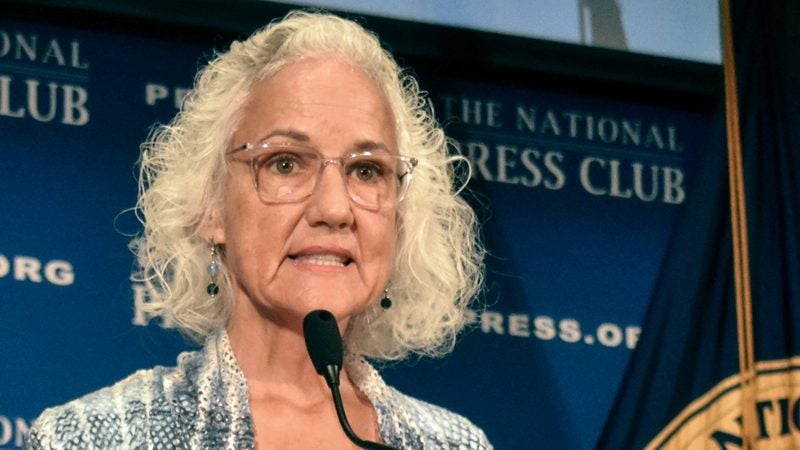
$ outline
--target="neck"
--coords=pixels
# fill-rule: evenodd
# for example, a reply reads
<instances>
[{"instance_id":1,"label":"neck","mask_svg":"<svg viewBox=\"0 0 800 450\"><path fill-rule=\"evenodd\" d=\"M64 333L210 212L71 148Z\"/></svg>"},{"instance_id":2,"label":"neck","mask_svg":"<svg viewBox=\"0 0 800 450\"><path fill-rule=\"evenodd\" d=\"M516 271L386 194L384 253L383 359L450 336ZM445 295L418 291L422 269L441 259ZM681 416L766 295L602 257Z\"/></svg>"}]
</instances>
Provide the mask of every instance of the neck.
<instances>
[{"instance_id":1,"label":"neck","mask_svg":"<svg viewBox=\"0 0 800 450\"><path fill-rule=\"evenodd\" d=\"M317 373L307 353L302 328L302 318L288 322L272 320L261 315L243 314L242 308L236 308L227 330L231 346L240 367L248 383L252 397L280 395L290 397L298 403L329 402L330 393L323 377ZM343 392L351 389L352 385L346 373L342 370L341 381Z\"/></svg>"}]
</instances>

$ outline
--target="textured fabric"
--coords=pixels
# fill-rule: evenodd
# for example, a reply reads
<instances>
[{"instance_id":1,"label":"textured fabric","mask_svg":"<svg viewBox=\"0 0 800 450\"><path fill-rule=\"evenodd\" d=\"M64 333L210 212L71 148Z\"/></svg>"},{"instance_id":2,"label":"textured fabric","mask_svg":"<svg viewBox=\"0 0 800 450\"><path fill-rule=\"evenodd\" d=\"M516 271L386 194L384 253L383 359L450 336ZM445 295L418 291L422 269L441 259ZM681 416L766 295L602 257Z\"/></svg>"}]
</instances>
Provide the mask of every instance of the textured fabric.
<instances>
[{"instance_id":1,"label":"textured fabric","mask_svg":"<svg viewBox=\"0 0 800 450\"><path fill-rule=\"evenodd\" d=\"M62 406L46 410L34 423L24 449L254 449L254 435L246 381L236 361L225 332L221 331L211 336L202 351L182 353L175 368L158 367L137 372L113 386L105 388ZM447 410L409 397L386 385L375 369L361 358L351 357L345 363L347 372L359 388L371 401L376 411L381 438L388 445L402 449L492 449L483 432L464 418Z\"/></svg>"}]
</instances>

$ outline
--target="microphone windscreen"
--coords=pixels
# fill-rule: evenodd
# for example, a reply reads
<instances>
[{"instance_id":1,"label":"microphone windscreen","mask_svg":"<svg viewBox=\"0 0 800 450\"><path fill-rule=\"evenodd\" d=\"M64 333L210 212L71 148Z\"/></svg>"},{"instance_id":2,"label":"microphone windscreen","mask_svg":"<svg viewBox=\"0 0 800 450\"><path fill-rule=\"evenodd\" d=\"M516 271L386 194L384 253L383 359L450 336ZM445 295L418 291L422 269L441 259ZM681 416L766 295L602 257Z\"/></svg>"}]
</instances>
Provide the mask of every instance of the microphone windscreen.
<instances>
[{"instance_id":1,"label":"microphone windscreen","mask_svg":"<svg viewBox=\"0 0 800 450\"><path fill-rule=\"evenodd\" d=\"M336 319L331 312L324 310L315 310L310 313L304 318L303 325L304 336L307 349L312 362L317 372L321 375L325 375L327 366L334 365L341 368L343 357L343 346Z\"/></svg>"}]
</instances>

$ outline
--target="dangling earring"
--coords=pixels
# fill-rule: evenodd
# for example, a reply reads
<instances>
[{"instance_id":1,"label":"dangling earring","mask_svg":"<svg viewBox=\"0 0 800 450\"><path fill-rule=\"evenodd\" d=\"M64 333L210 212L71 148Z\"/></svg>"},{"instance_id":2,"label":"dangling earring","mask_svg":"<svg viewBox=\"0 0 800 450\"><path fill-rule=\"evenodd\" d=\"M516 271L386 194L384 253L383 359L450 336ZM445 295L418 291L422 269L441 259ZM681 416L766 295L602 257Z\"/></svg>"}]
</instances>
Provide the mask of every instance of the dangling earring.
<instances>
[{"instance_id":1,"label":"dangling earring","mask_svg":"<svg viewBox=\"0 0 800 450\"><path fill-rule=\"evenodd\" d=\"M388 310L392 305L392 301L389 297L388 294L389 286L388 283L384 290L384 294L380 301L380 305L383 310Z\"/></svg>"},{"instance_id":2,"label":"dangling earring","mask_svg":"<svg viewBox=\"0 0 800 450\"><path fill-rule=\"evenodd\" d=\"M211 279L211 280L207 287L206 291L210 298L214 298L219 292L219 288L216 282L216 278L219 271L219 265L217 259L217 249L212 236L210 239L210 246L211 260L207 267L207 271Z\"/></svg>"}]
</instances>

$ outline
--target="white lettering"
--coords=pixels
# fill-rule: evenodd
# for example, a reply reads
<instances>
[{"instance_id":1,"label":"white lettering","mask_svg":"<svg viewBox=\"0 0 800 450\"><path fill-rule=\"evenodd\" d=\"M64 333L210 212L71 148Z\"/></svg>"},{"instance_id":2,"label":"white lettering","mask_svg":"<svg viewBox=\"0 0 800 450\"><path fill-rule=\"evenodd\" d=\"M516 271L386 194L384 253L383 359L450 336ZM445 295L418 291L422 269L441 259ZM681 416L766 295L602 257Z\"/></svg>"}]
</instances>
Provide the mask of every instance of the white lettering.
<instances>
[{"instance_id":1,"label":"white lettering","mask_svg":"<svg viewBox=\"0 0 800 450\"><path fill-rule=\"evenodd\" d=\"M618 125L616 121L607 117L601 117L597 124L598 135L603 142L608 143L612 143L616 142L619 133L619 129Z\"/></svg>"},{"instance_id":2,"label":"white lettering","mask_svg":"<svg viewBox=\"0 0 800 450\"><path fill-rule=\"evenodd\" d=\"M632 144L639 147L641 140L641 122L636 122L632 124L628 121L622 121L622 144Z\"/></svg>"},{"instance_id":3,"label":"white lettering","mask_svg":"<svg viewBox=\"0 0 800 450\"><path fill-rule=\"evenodd\" d=\"M560 136L561 134L560 127L556 115L553 111L547 111L544 122L542 124L540 132L543 134L549 133L555 136Z\"/></svg>"},{"instance_id":4,"label":"white lettering","mask_svg":"<svg viewBox=\"0 0 800 450\"><path fill-rule=\"evenodd\" d=\"M64 109L62 123L70 125L79 126L87 124L89 120L89 112L85 105L88 98L88 92L83 88L78 86L64 85L63 107Z\"/></svg>"},{"instance_id":5,"label":"white lettering","mask_svg":"<svg viewBox=\"0 0 800 450\"><path fill-rule=\"evenodd\" d=\"M502 123L500 119L501 108L501 104L495 102L487 102L486 108L487 112L487 125L494 128L502 128Z\"/></svg>"},{"instance_id":6,"label":"white lettering","mask_svg":"<svg viewBox=\"0 0 800 450\"><path fill-rule=\"evenodd\" d=\"M15 417L13 421L9 418L0 414L0 446L4 446L10 444L13 438L13 446L18 447L22 447L25 437L29 431L29 425L25 419L19 417Z\"/></svg>"},{"instance_id":7,"label":"white lettering","mask_svg":"<svg viewBox=\"0 0 800 450\"><path fill-rule=\"evenodd\" d=\"M15 445L18 447L22 447L25 437L29 431L29 425L24 419L17 417L14 422L16 426L15 441Z\"/></svg>"},{"instance_id":8,"label":"white lettering","mask_svg":"<svg viewBox=\"0 0 800 450\"><path fill-rule=\"evenodd\" d=\"M132 286L134 297L134 316L132 322L135 325L142 326L146 326L152 317L145 309L146 305L151 302L149 290L143 285L137 284L133 284Z\"/></svg>"},{"instance_id":9,"label":"white lettering","mask_svg":"<svg viewBox=\"0 0 800 450\"><path fill-rule=\"evenodd\" d=\"M15 59L20 60L22 59L22 54L24 53L28 60L32 62L36 62L36 48L38 39L36 35L29 36L30 40L28 42L25 36L20 34L15 35L17 45L16 46Z\"/></svg>"},{"instance_id":10,"label":"white lettering","mask_svg":"<svg viewBox=\"0 0 800 450\"><path fill-rule=\"evenodd\" d=\"M638 339L641 333L641 328L637 326L630 326L625 328L625 335L626 347L630 349L634 349L638 343Z\"/></svg>"},{"instance_id":11,"label":"white lettering","mask_svg":"<svg viewBox=\"0 0 800 450\"><path fill-rule=\"evenodd\" d=\"M75 277L73 267L69 262L62 260L52 260L44 264L43 271L41 261L35 257L15 255L11 260L2 254L0 254L0 279L13 272L13 278L17 281L28 281L36 283L40 283L44 280L54 285L61 286L67 286L74 283Z\"/></svg>"},{"instance_id":12,"label":"white lettering","mask_svg":"<svg viewBox=\"0 0 800 450\"><path fill-rule=\"evenodd\" d=\"M677 130L675 126L669 126L667 129L669 146L667 147L673 151L680 152L684 150L683 145L677 141Z\"/></svg>"},{"instance_id":13,"label":"white lettering","mask_svg":"<svg viewBox=\"0 0 800 450\"><path fill-rule=\"evenodd\" d=\"M503 315L497 312L486 311L481 314L481 328L484 333L488 333L493 332L500 335L504 335L503 324Z\"/></svg>"},{"instance_id":14,"label":"white lettering","mask_svg":"<svg viewBox=\"0 0 800 450\"><path fill-rule=\"evenodd\" d=\"M513 169L515 166L515 158L508 159L506 153L510 153L514 156L516 156L517 148L500 145L497 148L497 155L498 159L497 164L497 181L512 184L518 184L518 178L514 177L508 178L507 169Z\"/></svg>"},{"instance_id":15,"label":"white lettering","mask_svg":"<svg viewBox=\"0 0 800 450\"><path fill-rule=\"evenodd\" d=\"M69 262L60 260L52 260L46 264L44 270L45 278L52 284L60 286L65 286L73 284L74 280L74 274L72 265Z\"/></svg>"},{"instance_id":16,"label":"white lettering","mask_svg":"<svg viewBox=\"0 0 800 450\"><path fill-rule=\"evenodd\" d=\"M18 281L23 281L28 280L32 282L39 283L43 280L40 273L41 263L35 258L23 256L16 256L14 259L14 279Z\"/></svg>"},{"instance_id":17,"label":"white lettering","mask_svg":"<svg viewBox=\"0 0 800 450\"><path fill-rule=\"evenodd\" d=\"M458 98L447 96L444 99L444 120L455 119L466 125L487 126L494 128L502 128L502 123L501 118L502 104L497 102L476 100L464 97Z\"/></svg>"},{"instance_id":18,"label":"white lettering","mask_svg":"<svg viewBox=\"0 0 800 450\"><path fill-rule=\"evenodd\" d=\"M525 148L521 150L514 146L499 144L492 148L482 142L467 142L463 145L456 141L452 141L454 146L469 159L474 177L479 179L529 187L536 187L543 184L545 188L553 190L561 189L566 184L566 177L560 165L565 156L559 151L548 151L543 154L536 148Z\"/></svg>"},{"instance_id":19,"label":"white lettering","mask_svg":"<svg viewBox=\"0 0 800 450\"><path fill-rule=\"evenodd\" d=\"M148 83L145 87L145 96L146 104L151 106L155 105L157 101L162 100L167 98L169 94L169 91L167 87L159 84L152 83Z\"/></svg>"},{"instance_id":20,"label":"white lettering","mask_svg":"<svg viewBox=\"0 0 800 450\"><path fill-rule=\"evenodd\" d=\"M11 421L7 417L0 415L0 445L4 445L8 444L11 440L13 436L13 426Z\"/></svg>"},{"instance_id":21,"label":"white lettering","mask_svg":"<svg viewBox=\"0 0 800 450\"><path fill-rule=\"evenodd\" d=\"M516 111L516 129L520 131L526 130L524 131L535 132L536 130L535 118L536 112L536 108L528 108L527 110L521 106L517 106Z\"/></svg>"},{"instance_id":22,"label":"white lettering","mask_svg":"<svg viewBox=\"0 0 800 450\"><path fill-rule=\"evenodd\" d=\"M8 275L11 266L9 261L4 255L0 254L0 278L2 278Z\"/></svg>"},{"instance_id":23,"label":"white lettering","mask_svg":"<svg viewBox=\"0 0 800 450\"><path fill-rule=\"evenodd\" d=\"M191 89L185 88L176 88L174 92L174 105L176 109L182 108L183 103L186 98L191 91Z\"/></svg>"},{"instance_id":24,"label":"white lettering","mask_svg":"<svg viewBox=\"0 0 800 450\"><path fill-rule=\"evenodd\" d=\"M605 161L596 157L587 157L580 163L580 178L581 184L586 192L595 195L605 195L607 191L596 187L592 183L590 177L590 165L594 163L604 168L606 165Z\"/></svg>"},{"instance_id":25,"label":"white lettering","mask_svg":"<svg viewBox=\"0 0 800 450\"><path fill-rule=\"evenodd\" d=\"M635 195L641 200L647 202L653 201L658 195L658 175L659 170L658 166L652 165L650 167L651 176L650 177L650 191L649 195L644 192L643 181L643 164L637 162L632 164L633 168L633 187Z\"/></svg>"},{"instance_id":26,"label":"white lettering","mask_svg":"<svg viewBox=\"0 0 800 450\"><path fill-rule=\"evenodd\" d=\"M147 83L144 87L144 102L150 106L154 106L163 100L170 98L170 91L172 96L172 102L175 109L179 109L183 106L183 102L192 90L188 88L182 88L180 87L170 90L170 88L162 84L154 83Z\"/></svg>"},{"instance_id":27,"label":"white lettering","mask_svg":"<svg viewBox=\"0 0 800 450\"><path fill-rule=\"evenodd\" d=\"M594 117L591 115L587 115L586 118L586 124L585 128L586 132L586 139L591 141L594 140Z\"/></svg>"},{"instance_id":28,"label":"white lettering","mask_svg":"<svg viewBox=\"0 0 800 450\"><path fill-rule=\"evenodd\" d=\"M11 110L11 85L12 77L8 76L0 76L0 116L19 118L23 117L25 113L24 107L20 107L15 110Z\"/></svg>"},{"instance_id":29,"label":"white lettering","mask_svg":"<svg viewBox=\"0 0 800 450\"><path fill-rule=\"evenodd\" d=\"M483 179L487 181L492 181L493 177L486 164L489 157L489 149L485 144L478 142L467 142L467 156L474 168L477 165L478 171Z\"/></svg>"},{"instance_id":30,"label":"white lettering","mask_svg":"<svg viewBox=\"0 0 800 450\"><path fill-rule=\"evenodd\" d=\"M566 180L565 175L559 163L563 162L564 158L563 154L559 152L547 152L545 155L545 166L554 177L554 180L545 180L544 185L547 189L556 190L561 189L565 184ZM558 163L556 163L557 159Z\"/></svg>"},{"instance_id":31,"label":"white lettering","mask_svg":"<svg viewBox=\"0 0 800 450\"><path fill-rule=\"evenodd\" d=\"M482 332L487 334L506 335L517 338L528 338L532 337L544 341L557 340L564 343L592 345L598 341L603 347L614 348L620 347L624 342L626 349L632 349L636 347L641 330L640 326L631 326L623 327L613 322L605 322L599 325L596 330L596 335L583 333L581 324L577 319L567 318L556 320L546 315L535 316L532 321L529 315L524 313L513 313L505 314L494 311L484 311L477 314L469 314L469 323L473 324L479 321ZM145 296L143 291L136 295Z\"/></svg>"},{"instance_id":32,"label":"white lettering","mask_svg":"<svg viewBox=\"0 0 800 450\"><path fill-rule=\"evenodd\" d=\"M528 187L536 187L542 182L542 174L538 166L534 161L540 159L540 152L535 149L524 149L521 157L521 161L524 166L532 176L530 179L522 178L521 180L521 184Z\"/></svg>"},{"instance_id":33,"label":"white lettering","mask_svg":"<svg viewBox=\"0 0 800 450\"><path fill-rule=\"evenodd\" d=\"M545 316L536 316L533 322L534 324L534 335L538 338L542 340L551 340L556 337L555 322L551 317Z\"/></svg>"},{"instance_id":34,"label":"white lettering","mask_svg":"<svg viewBox=\"0 0 800 450\"><path fill-rule=\"evenodd\" d=\"M664 149L665 147L664 141L661 135L661 133L657 125L653 124L649 129L644 143L644 147L648 148L654 146L658 149Z\"/></svg>"},{"instance_id":35,"label":"white lettering","mask_svg":"<svg viewBox=\"0 0 800 450\"><path fill-rule=\"evenodd\" d=\"M598 138L602 143L612 145L620 145L678 152L683 151L684 147L678 140L678 128L674 125L666 125L656 122L645 122L638 120L603 115L598 117L572 110L560 111L552 109L539 109L533 106L517 104L514 109L515 120L514 125L514 130L534 134L594 141Z\"/></svg>"},{"instance_id":36,"label":"white lettering","mask_svg":"<svg viewBox=\"0 0 800 450\"><path fill-rule=\"evenodd\" d=\"M41 60L42 64L47 64L51 58L54 58L57 65L62 66L66 66L66 61L57 40L52 39L49 43Z\"/></svg>"},{"instance_id":37,"label":"white lettering","mask_svg":"<svg viewBox=\"0 0 800 450\"><path fill-rule=\"evenodd\" d=\"M11 40L8 34L0 29L0 58L6 57L9 53L11 49Z\"/></svg>"},{"instance_id":38,"label":"white lettering","mask_svg":"<svg viewBox=\"0 0 800 450\"><path fill-rule=\"evenodd\" d=\"M623 337L620 327L611 323L602 323L597 330L597 340L603 345L609 347L618 347L622 342Z\"/></svg>"},{"instance_id":39,"label":"white lettering","mask_svg":"<svg viewBox=\"0 0 800 450\"><path fill-rule=\"evenodd\" d=\"M529 319L527 315L519 314L512 314L508 316L508 329L509 335L513 336L522 337L529 337L530 333L528 323L529 323Z\"/></svg>"},{"instance_id":40,"label":"white lettering","mask_svg":"<svg viewBox=\"0 0 800 450\"><path fill-rule=\"evenodd\" d=\"M620 161L611 159L610 164L610 181L611 185L610 192L610 196L624 198L631 198L631 189L620 190L620 172L619 168L620 164Z\"/></svg>"},{"instance_id":41,"label":"white lettering","mask_svg":"<svg viewBox=\"0 0 800 450\"><path fill-rule=\"evenodd\" d=\"M174 321L167 316L156 313L152 305L161 302L161 297L156 291L142 284L133 283L132 285L134 304L134 316L132 320L133 324L139 326L146 326L153 318L161 316L161 325L166 328L170 328L174 327Z\"/></svg>"},{"instance_id":42,"label":"white lettering","mask_svg":"<svg viewBox=\"0 0 800 450\"><path fill-rule=\"evenodd\" d=\"M33 119L42 122L48 122L53 121L57 113L57 99L59 88L62 94L62 123L69 125L82 126L88 123L90 117L89 110L85 107L88 99L88 93L83 87L66 84L60 85L54 82L47 83L47 102L46 113L42 113L40 106L39 93L40 80L34 79L25 79L26 101L27 109L22 106L12 107L11 103L13 78L9 76L0 76L0 116L23 118L28 114Z\"/></svg>"},{"instance_id":43,"label":"white lettering","mask_svg":"<svg viewBox=\"0 0 800 450\"><path fill-rule=\"evenodd\" d=\"M70 41L71 56L70 61L72 67L78 69L87 70L89 66L89 63L80 61L80 42L76 40Z\"/></svg>"},{"instance_id":44,"label":"white lettering","mask_svg":"<svg viewBox=\"0 0 800 450\"><path fill-rule=\"evenodd\" d=\"M41 39L36 35L26 35L19 33L10 34L0 29L0 58L9 58L19 61L44 64L52 64L64 67L69 67L82 70L86 70L89 66L88 62L80 60L80 40L71 40L68 46L62 45L58 38Z\"/></svg>"},{"instance_id":45,"label":"white lettering","mask_svg":"<svg viewBox=\"0 0 800 450\"><path fill-rule=\"evenodd\" d=\"M639 162L630 162L630 168L623 169L623 162L613 159L607 161L597 157L587 157L580 163L580 181L584 190L593 195L606 195L619 198L628 199L634 197L645 202L653 202L661 194L661 202L669 204L680 204L685 200L686 194L683 184L684 176L680 169L668 167L650 166L649 184L645 182L645 169L643 164ZM599 177L603 182L599 182L597 177L593 177L593 168L602 169L607 169L607 177ZM632 172L630 176L623 177L623 172ZM632 189L629 185L631 177L632 177ZM649 189L644 186L649 185Z\"/></svg>"},{"instance_id":46,"label":"white lettering","mask_svg":"<svg viewBox=\"0 0 800 450\"><path fill-rule=\"evenodd\" d=\"M579 341L581 337L580 325L578 321L574 319L564 319L559 322L559 337L562 341L570 343L574 343Z\"/></svg>"},{"instance_id":47,"label":"white lettering","mask_svg":"<svg viewBox=\"0 0 800 450\"><path fill-rule=\"evenodd\" d=\"M668 167L663 167L663 173L664 203L679 204L684 201L686 194L682 186L684 179L683 172L679 169Z\"/></svg>"},{"instance_id":48,"label":"white lettering","mask_svg":"<svg viewBox=\"0 0 800 450\"><path fill-rule=\"evenodd\" d=\"M480 125L482 121L482 117L481 112L482 110L480 101L472 101L464 97L461 101L461 113L460 118L464 124Z\"/></svg>"},{"instance_id":49,"label":"white lettering","mask_svg":"<svg viewBox=\"0 0 800 450\"><path fill-rule=\"evenodd\" d=\"M467 319L467 323L471 325L477 323L477 315L476 311L470 309L466 311L465 315Z\"/></svg>"},{"instance_id":50,"label":"white lettering","mask_svg":"<svg viewBox=\"0 0 800 450\"><path fill-rule=\"evenodd\" d=\"M39 108L38 89L39 81L34 79L27 79L26 83L28 87L27 91L28 95L28 105L30 116L34 119L41 122L48 122L52 121L56 113L57 99L56 101L58 85L53 82L47 84L49 91L48 112L44 115L41 114Z\"/></svg>"},{"instance_id":51,"label":"white lettering","mask_svg":"<svg viewBox=\"0 0 800 450\"><path fill-rule=\"evenodd\" d=\"M578 121L584 117L582 115L575 112L565 112L564 115L568 118L569 124L569 137L574 138L578 137Z\"/></svg>"}]
</instances>

